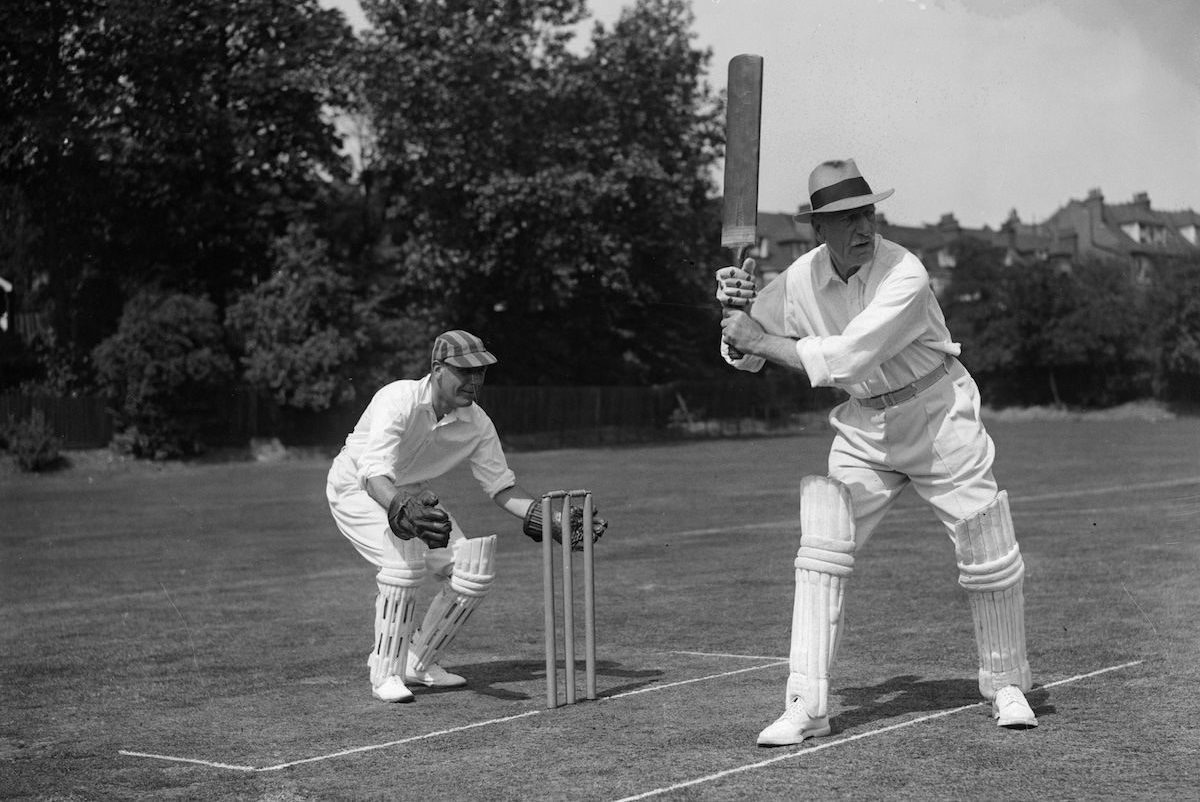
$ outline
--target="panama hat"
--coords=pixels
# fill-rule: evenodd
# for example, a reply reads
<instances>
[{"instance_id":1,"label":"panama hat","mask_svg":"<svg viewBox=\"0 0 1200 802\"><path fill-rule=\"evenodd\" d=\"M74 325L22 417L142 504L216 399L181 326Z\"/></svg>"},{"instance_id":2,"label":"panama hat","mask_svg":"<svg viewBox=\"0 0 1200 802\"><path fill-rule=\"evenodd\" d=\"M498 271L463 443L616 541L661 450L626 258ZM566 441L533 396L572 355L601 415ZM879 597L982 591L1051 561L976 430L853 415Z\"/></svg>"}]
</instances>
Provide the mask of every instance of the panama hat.
<instances>
[{"instance_id":1,"label":"panama hat","mask_svg":"<svg viewBox=\"0 0 1200 802\"><path fill-rule=\"evenodd\" d=\"M806 221L812 214L836 212L871 205L892 196L894 189L888 189L880 193L874 193L852 159L823 162L812 171L809 180L809 203L802 204L796 216L797 220Z\"/></svg>"},{"instance_id":2,"label":"panama hat","mask_svg":"<svg viewBox=\"0 0 1200 802\"><path fill-rule=\"evenodd\" d=\"M432 352L432 362L440 362L454 367L465 368L483 367L494 364L499 360L487 350L482 339L464 330L451 330L439 335L435 341Z\"/></svg>"}]
</instances>

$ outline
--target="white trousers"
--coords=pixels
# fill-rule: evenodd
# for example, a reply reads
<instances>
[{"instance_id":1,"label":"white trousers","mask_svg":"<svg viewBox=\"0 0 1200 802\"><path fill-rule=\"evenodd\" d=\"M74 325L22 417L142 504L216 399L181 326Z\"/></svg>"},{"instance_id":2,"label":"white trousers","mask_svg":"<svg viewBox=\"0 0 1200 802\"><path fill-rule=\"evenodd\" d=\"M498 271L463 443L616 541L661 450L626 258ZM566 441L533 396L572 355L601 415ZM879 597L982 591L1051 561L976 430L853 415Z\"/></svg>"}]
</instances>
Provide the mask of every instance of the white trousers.
<instances>
[{"instance_id":1,"label":"white trousers","mask_svg":"<svg viewBox=\"0 0 1200 802\"><path fill-rule=\"evenodd\" d=\"M359 485L354 464L344 453L336 458L328 474L326 493L331 512L338 528L363 557L378 568L409 569L424 563L429 578L446 579L451 575L457 550L466 537L451 513L440 502L438 507L449 514L452 527L448 547L439 549L431 549L419 539L402 540L393 534L388 524L386 510ZM424 486L412 486L401 489L415 494Z\"/></svg>"},{"instance_id":2,"label":"white trousers","mask_svg":"<svg viewBox=\"0 0 1200 802\"><path fill-rule=\"evenodd\" d=\"M910 485L931 505L953 541L955 523L978 512L993 502L999 490L992 472L995 447L981 420L979 390L967 370L956 360L951 360L949 372L936 384L910 400L881 410L867 408L852 398L832 409L829 419L836 432L828 460L829 475L847 485L852 495L858 549L864 545L904 488Z\"/></svg>"}]
</instances>

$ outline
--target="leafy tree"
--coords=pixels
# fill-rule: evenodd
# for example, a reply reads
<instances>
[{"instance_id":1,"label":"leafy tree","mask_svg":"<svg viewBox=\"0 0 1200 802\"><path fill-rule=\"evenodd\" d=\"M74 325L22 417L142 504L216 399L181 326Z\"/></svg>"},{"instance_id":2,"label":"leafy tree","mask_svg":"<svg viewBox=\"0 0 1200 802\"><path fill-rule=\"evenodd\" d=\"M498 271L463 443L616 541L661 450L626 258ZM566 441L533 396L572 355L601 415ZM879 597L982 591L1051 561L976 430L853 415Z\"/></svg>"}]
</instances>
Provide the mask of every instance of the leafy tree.
<instances>
[{"instance_id":1,"label":"leafy tree","mask_svg":"<svg viewBox=\"0 0 1200 802\"><path fill-rule=\"evenodd\" d=\"M1147 391L1150 363L1142 307L1135 289L1123 267L1107 262L1081 263L1066 268L1051 264L1005 267L1000 261L998 252L979 244L962 246L945 309L953 333L964 345L964 359L986 387L989 402L1103 405L1124 401Z\"/></svg>"},{"instance_id":2,"label":"leafy tree","mask_svg":"<svg viewBox=\"0 0 1200 802\"><path fill-rule=\"evenodd\" d=\"M98 0L63 2L52 0L13 0L0 5L0 83L5 89L0 111L0 202L11 248L5 255L6 272L28 308L44 310L45 326L33 350L49 363L50 390L72 390L86 370L88 343L94 344L120 305L102 274L100 262L110 195L98 154L98 144L89 123L94 110L104 107L106 75L92 75L81 65L89 48L84 32L100 27L104 8Z\"/></svg>"},{"instance_id":3,"label":"leafy tree","mask_svg":"<svg viewBox=\"0 0 1200 802\"><path fill-rule=\"evenodd\" d=\"M267 389L280 406L321 411L354 399L353 369L359 349L368 336L360 328L353 283L331 260L327 243L316 236L310 227L295 225L274 244L275 271L270 277L242 294L227 312L228 324L241 338L245 378L253 385Z\"/></svg>"},{"instance_id":4,"label":"leafy tree","mask_svg":"<svg viewBox=\"0 0 1200 802\"><path fill-rule=\"evenodd\" d=\"M1139 386L1139 380L1146 378L1147 366L1144 356L1144 327L1135 288L1123 266L1110 262L1088 262L1054 276L1056 306L1044 324L1040 362L1046 369L1056 402L1062 402L1058 380L1058 373L1072 378L1072 401L1089 406L1104 406L1131 400L1147 388Z\"/></svg>"},{"instance_id":5,"label":"leafy tree","mask_svg":"<svg viewBox=\"0 0 1200 802\"><path fill-rule=\"evenodd\" d=\"M267 273L269 243L321 196L326 178L345 174L347 166L336 150L340 142L324 107L344 101L336 81L342 61L352 52L353 41L337 13L319 8L317 0L283 3L266 0L197 0L184 4L165 4L152 0L109 0L103 35L104 59L93 70L113 69L116 88L113 111L93 121L104 137L113 175L123 192L118 221L110 244L128 260L122 274L128 280L157 280L169 286L204 292L219 301L254 276Z\"/></svg>"},{"instance_id":6,"label":"leafy tree","mask_svg":"<svg viewBox=\"0 0 1200 802\"><path fill-rule=\"evenodd\" d=\"M0 5L0 76L13 101L0 116L0 181L13 188L30 213L35 259L18 279L30 305L50 310L53 323L47 358L73 362L76 373L85 377L91 347L112 331L125 299L141 287L152 284L205 294L222 304L227 294L268 271L267 248L290 220L309 214L333 180L347 172L328 110L348 101L341 85L356 42L338 12L320 9L318 0L197 0L187 3L162 3L151 0L14 0Z\"/></svg>"},{"instance_id":7,"label":"leafy tree","mask_svg":"<svg viewBox=\"0 0 1200 802\"><path fill-rule=\"evenodd\" d=\"M1140 324L1146 328L1155 350L1153 385L1158 396L1173 400L1189 399L1194 403L1200 396L1200 260L1186 260L1180 259L1161 265L1156 274L1155 281L1144 300L1145 313Z\"/></svg>"},{"instance_id":8,"label":"leafy tree","mask_svg":"<svg viewBox=\"0 0 1200 802\"><path fill-rule=\"evenodd\" d=\"M233 363L229 358L216 305L206 298L149 290L136 294L125 306L117 332L98 345L93 355L100 385L111 401L120 443L136 456L160 459L196 453L201 448L200 437L203 422L212 418L213 408L205 402L232 377Z\"/></svg>"},{"instance_id":9,"label":"leafy tree","mask_svg":"<svg viewBox=\"0 0 1200 802\"><path fill-rule=\"evenodd\" d=\"M710 55L691 46L690 12L681 0L643 0L625 11L612 31L594 27L590 52L576 56L568 45L585 6L578 0L441 0L366 1L363 7L375 26L367 38L366 92L378 138L378 179L393 225L380 257L395 278L393 307L434 322L425 335L458 325L479 331L506 360L498 379L510 382L616 383L664 380L711 362L712 340L700 357L697 329L716 330L704 261L715 255L711 169L719 153L719 105L700 77Z\"/></svg>"}]
</instances>

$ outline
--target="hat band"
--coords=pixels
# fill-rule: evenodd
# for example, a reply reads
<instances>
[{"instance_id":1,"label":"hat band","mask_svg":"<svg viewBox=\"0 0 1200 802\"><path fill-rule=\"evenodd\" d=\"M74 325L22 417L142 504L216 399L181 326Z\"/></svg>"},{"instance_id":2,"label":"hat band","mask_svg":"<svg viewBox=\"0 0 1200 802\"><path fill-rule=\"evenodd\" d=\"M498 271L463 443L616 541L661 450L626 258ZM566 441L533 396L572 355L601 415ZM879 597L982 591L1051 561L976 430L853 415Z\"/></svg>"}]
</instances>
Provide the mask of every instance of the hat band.
<instances>
[{"instance_id":1,"label":"hat band","mask_svg":"<svg viewBox=\"0 0 1200 802\"><path fill-rule=\"evenodd\" d=\"M813 211L817 212L822 207L843 199L860 196L868 196L873 193L864 178L860 176L845 179L815 192L809 197Z\"/></svg>"}]
</instances>

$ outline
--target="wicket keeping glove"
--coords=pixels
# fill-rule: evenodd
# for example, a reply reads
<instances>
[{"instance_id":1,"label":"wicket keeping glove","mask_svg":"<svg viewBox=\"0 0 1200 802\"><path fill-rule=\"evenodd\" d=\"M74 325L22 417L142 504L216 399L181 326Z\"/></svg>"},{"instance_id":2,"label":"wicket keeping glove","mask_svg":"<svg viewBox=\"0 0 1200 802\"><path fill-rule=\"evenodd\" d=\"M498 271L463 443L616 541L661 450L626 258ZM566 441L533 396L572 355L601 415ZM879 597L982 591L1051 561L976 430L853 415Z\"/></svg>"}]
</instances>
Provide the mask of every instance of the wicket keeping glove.
<instances>
[{"instance_id":1,"label":"wicket keeping glove","mask_svg":"<svg viewBox=\"0 0 1200 802\"><path fill-rule=\"evenodd\" d=\"M409 496L399 492L389 504L387 516L390 530L403 541L418 537L431 548L442 548L447 546L451 529L451 524L448 514L438 507L439 498L429 490L425 490L416 496Z\"/></svg>"},{"instance_id":2,"label":"wicket keeping glove","mask_svg":"<svg viewBox=\"0 0 1200 802\"><path fill-rule=\"evenodd\" d=\"M543 540L543 519L541 502L534 500L524 517L523 532L537 543ZM583 511L581 507L571 506L569 516L571 551L583 551L584 528ZM599 516L598 509L593 508L593 516L591 536L593 543L599 540L606 530L609 522ZM562 516L561 509L552 509L551 533L555 542L562 543Z\"/></svg>"}]
</instances>

